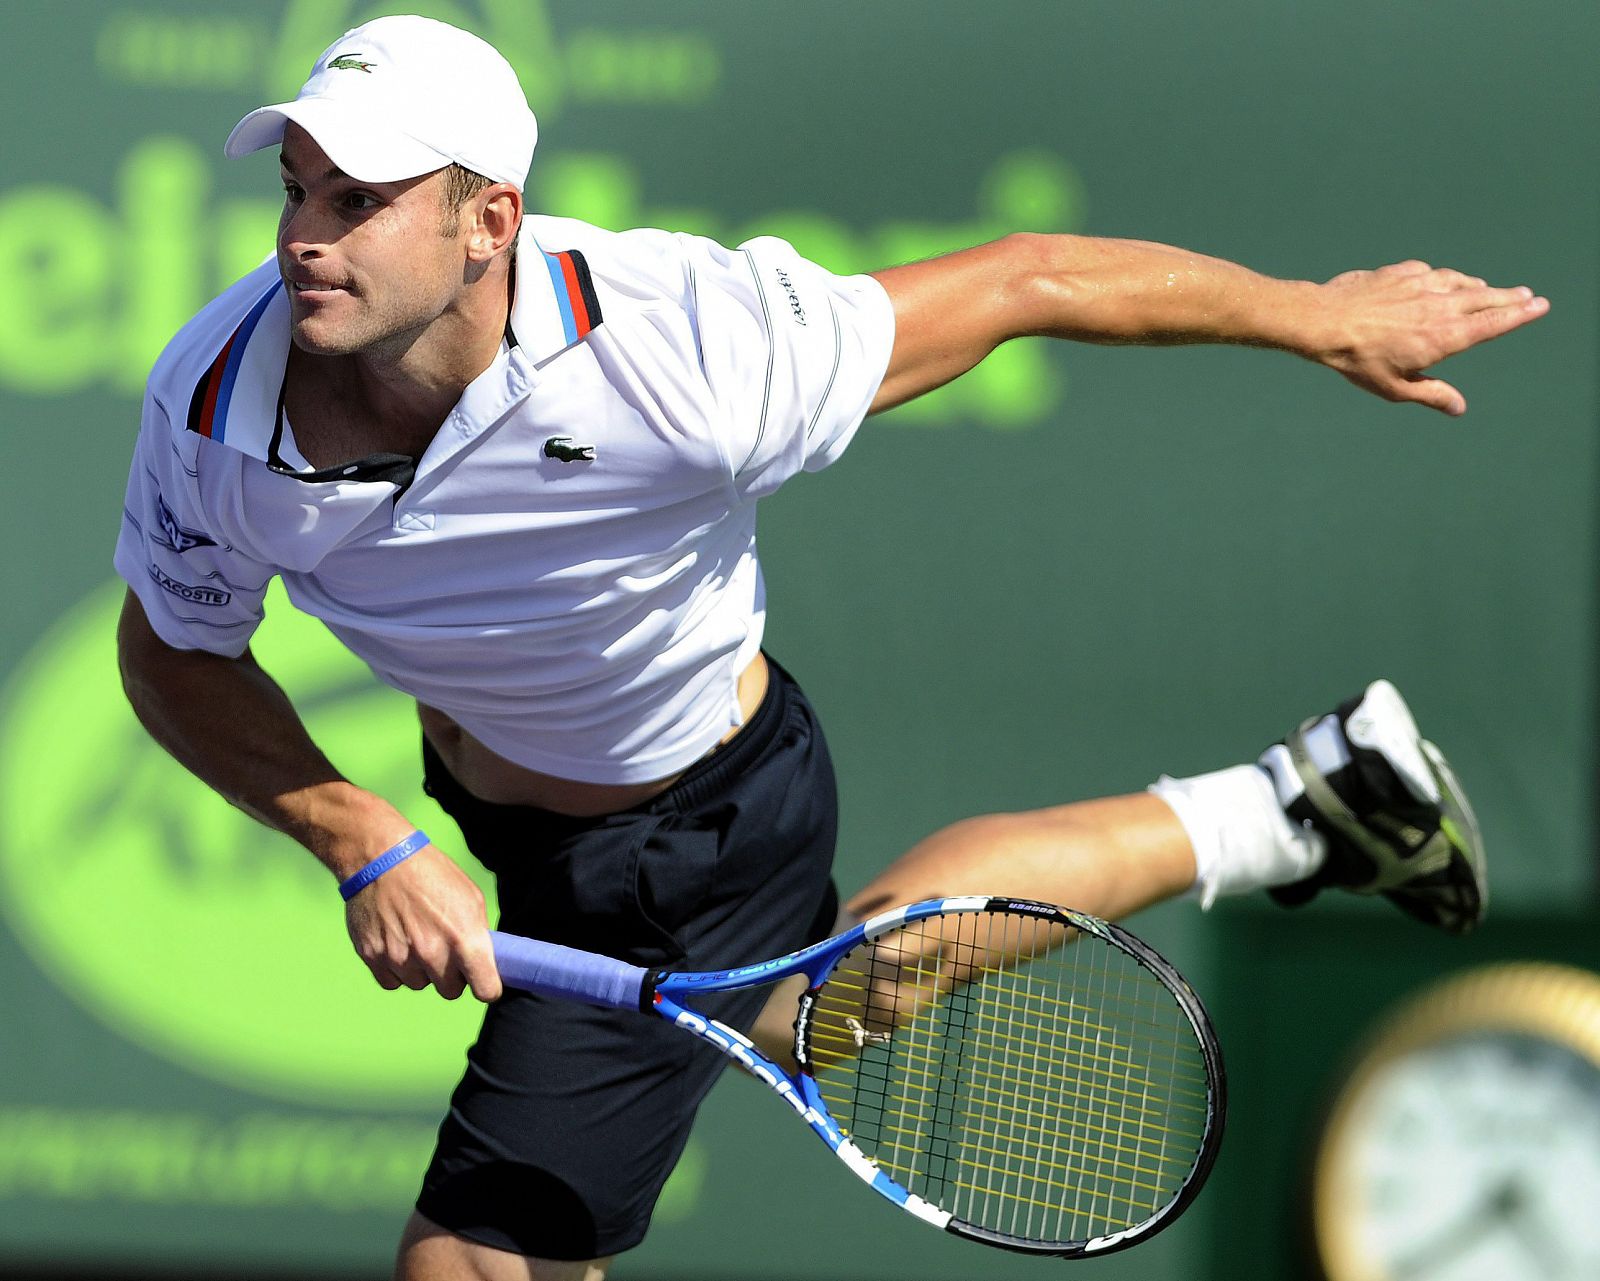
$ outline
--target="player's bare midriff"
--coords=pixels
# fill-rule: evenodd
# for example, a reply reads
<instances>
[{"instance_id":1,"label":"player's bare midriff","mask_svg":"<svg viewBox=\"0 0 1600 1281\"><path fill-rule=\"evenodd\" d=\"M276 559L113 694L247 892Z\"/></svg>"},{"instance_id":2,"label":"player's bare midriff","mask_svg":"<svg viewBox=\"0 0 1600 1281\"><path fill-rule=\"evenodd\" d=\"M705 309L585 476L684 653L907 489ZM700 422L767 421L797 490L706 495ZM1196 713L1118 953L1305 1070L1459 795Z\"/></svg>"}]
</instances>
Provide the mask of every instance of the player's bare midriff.
<instances>
[{"instance_id":1,"label":"player's bare midriff","mask_svg":"<svg viewBox=\"0 0 1600 1281\"><path fill-rule=\"evenodd\" d=\"M490 803L531 806L576 817L594 817L640 805L669 788L682 773L641 784L607 785L560 778L522 767L491 751L442 711L418 703L423 731L450 773L470 794ZM740 675L737 688L743 724L747 724L765 695L769 677L765 656L758 654ZM728 732L717 746L725 745L740 732L738 726Z\"/></svg>"}]
</instances>

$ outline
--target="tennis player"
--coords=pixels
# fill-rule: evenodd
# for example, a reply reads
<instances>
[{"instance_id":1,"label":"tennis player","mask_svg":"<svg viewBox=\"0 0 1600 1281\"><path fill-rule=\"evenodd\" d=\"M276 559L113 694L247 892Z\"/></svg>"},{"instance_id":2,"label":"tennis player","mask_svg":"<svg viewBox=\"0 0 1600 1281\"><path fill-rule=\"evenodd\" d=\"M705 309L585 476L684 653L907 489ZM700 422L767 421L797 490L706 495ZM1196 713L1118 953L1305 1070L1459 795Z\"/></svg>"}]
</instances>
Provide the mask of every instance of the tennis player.
<instances>
[{"instance_id":1,"label":"tennis player","mask_svg":"<svg viewBox=\"0 0 1600 1281\"><path fill-rule=\"evenodd\" d=\"M1414 261L1312 283L1275 280L1190 251L1130 241L1027 234L867 276L836 277L769 237L734 248L654 229L615 233L523 208L536 126L510 65L477 37L420 17L386 17L346 33L322 55L297 99L250 112L226 141L229 156L278 149L285 199L275 258L212 301L174 339L151 372L115 564L130 586L118 640L127 693L151 734L218 793L308 848L341 884L352 943L378 982L491 1001L399 1252L401 1278L599 1278L609 1257L637 1243L721 1060L663 1024L501 992L479 890L397 807L339 774L249 649L271 578L419 708L426 783L497 878L504 928L652 964L716 969L820 938L833 924L834 783L825 742L801 690L761 649L765 601L753 534L757 502L795 474L831 464L865 417L948 383L1008 338L1029 335L1118 343L1227 342L1276 347L1329 367L1370 393L1459 415L1466 403L1430 366L1543 315L1543 298ZM856 908L965 888L1033 893L1113 916L1185 891L1202 899L1268 887L1299 900L1328 884L1385 894L1446 930L1469 929L1483 908L1481 851L1447 768L1382 681L1248 764L1132 796L962 824L922 844L853 901ZM746 994L712 1012L748 1026L759 1011Z\"/></svg>"}]
</instances>

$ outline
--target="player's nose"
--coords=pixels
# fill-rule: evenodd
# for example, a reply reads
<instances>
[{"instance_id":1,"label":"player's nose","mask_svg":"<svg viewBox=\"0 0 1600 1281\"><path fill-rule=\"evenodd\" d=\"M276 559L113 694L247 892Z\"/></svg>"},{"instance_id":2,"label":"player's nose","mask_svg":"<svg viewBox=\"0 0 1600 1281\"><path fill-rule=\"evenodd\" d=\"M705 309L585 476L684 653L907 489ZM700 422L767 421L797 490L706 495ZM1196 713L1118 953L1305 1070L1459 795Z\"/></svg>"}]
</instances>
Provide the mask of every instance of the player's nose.
<instances>
[{"instance_id":1,"label":"player's nose","mask_svg":"<svg viewBox=\"0 0 1600 1281\"><path fill-rule=\"evenodd\" d=\"M280 251L286 256L299 259L324 253L335 238L333 220L328 214L318 212L310 201L303 201L291 212L287 210L280 225L278 241Z\"/></svg>"}]
</instances>

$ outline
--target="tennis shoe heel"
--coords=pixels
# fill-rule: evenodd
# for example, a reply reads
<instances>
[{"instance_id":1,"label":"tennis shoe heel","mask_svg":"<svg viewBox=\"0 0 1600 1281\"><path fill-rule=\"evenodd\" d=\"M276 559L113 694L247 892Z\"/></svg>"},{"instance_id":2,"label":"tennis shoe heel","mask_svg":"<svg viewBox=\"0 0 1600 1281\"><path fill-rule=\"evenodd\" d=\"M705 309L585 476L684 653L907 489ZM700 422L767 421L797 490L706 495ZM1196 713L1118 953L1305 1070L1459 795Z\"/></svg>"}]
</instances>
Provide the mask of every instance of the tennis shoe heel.
<instances>
[{"instance_id":1,"label":"tennis shoe heel","mask_svg":"<svg viewBox=\"0 0 1600 1281\"><path fill-rule=\"evenodd\" d=\"M1390 682L1380 679L1327 715L1305 722L1262 757L1261 764L1272 773L1289 817L1320 833L1328 844L1328 858L1313 876L1268 891L1275 900L1288 906L1303 904L1328 887L1366 895L1381 894L1413 918L1453 934L1466 934L1482 920L1489 896L1481 832L1465 793L1441 750L1422 737L1405 699Z\"/></svg>"}]
</instances>

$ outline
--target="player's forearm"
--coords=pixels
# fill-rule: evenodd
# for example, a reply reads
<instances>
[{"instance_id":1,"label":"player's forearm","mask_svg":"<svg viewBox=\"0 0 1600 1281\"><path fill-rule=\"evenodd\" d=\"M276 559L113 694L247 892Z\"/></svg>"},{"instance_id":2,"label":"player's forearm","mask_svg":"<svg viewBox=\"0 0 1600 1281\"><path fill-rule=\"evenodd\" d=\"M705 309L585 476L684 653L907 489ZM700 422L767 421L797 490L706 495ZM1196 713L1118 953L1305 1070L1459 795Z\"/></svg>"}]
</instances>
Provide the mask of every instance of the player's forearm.
<instances>
[{"instance_id":1,"label":"player's forearm","mask_svg":"<svg viewBox=\"0 0 1600 1281\"><path fill-rule=\"evenodd\" d=\"M1466 412L1465 397L1451 384L1426 372L1439 361L1520 327L1544 315L1550 304L1527 286L1493 287L1480 278L1415 260L1342 273L1322 284L1269 278L1224 260L1150 242L1020 233L973 249L874 273L895 308L895 343L871 411L888 409L943 385L971 368L1007 339L1033 334L1098 343L1152 344L1231 343L1286 349L1337 371L1356 386L1390 401L1420 403L1451 415Z\"/></svg>"},{"instance_id":2,"label":"player's forearm","mask_svg":"<svg viewBox=\"0 0 1600 1281\"><path fill-rule=\"evenodd\" d=\"M895 311L895 341L889 365L872 407L877 413L932 390L963 374L1009 338L1036 335L1107 344L1170 344L1226 342L1283 348L1317 359L1328 328L1319 287L1305 282L1276 280L1219 259L1155 243L1064 235L1018 234L975 248L874 273L887 292Z\"/></svg>"},{"instance_id":3,"label":"player's forearm","mask_svg":"<svg viewBox=\"0 0 1600 1281\"><path fill-rule=\"evenodd\" d=\"M385 801L345 780L315 745L285 693L248 654L238 659L168 647L154 633L131 596L119 628L119 659L125 691L139 719L155 739L186 768L237 807L299 841L342 880L412 828L405 818Z\"/></svg>"},{"instance_id":4,"label":"player's forearm","mask_svg":"<svg viewBox=\"0 0 1600 1281\"><path fill-rule=\"evenodd\" d=\"M1015 280L1014 336L1037 335L1106 344L1175 345L1201 343L1229 343L1279 348L1306 354L1314 347L1318 286L1309 282L1277 280L1224 260L1167 245L1141 241L1061 235L1029 235L1008 238L1008 257Z\"/></svg>"}]
</instances>

